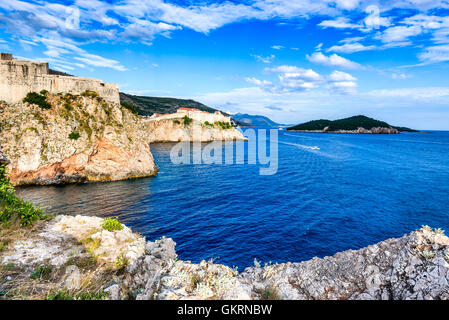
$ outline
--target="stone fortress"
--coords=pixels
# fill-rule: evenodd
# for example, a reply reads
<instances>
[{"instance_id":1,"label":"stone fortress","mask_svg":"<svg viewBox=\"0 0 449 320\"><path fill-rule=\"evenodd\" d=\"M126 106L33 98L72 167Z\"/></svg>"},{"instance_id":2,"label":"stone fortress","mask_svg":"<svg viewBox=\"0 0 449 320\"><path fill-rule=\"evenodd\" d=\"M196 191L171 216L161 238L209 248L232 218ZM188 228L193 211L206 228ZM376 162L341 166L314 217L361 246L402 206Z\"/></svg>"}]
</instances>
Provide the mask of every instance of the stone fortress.
<instances>
[{"instance_id":1,"label":"stone fortress","mask_svg":"<svg viewBox=\"0 0 449 320\"><path fill-rule=\"evenodd\" d=\"M206 111L202 111L198 109L188 108L179 108L176 113L166 114L154 114L150 117L145 118L145 120L150 121L157 121L171 119L177 119L182 118L186 116L194 120L204 123L208 122L213 125L216 122L222 122L231 123L231 117L223 115L220 111L216 111L212 113Z\"/></svg>"},{"instance_id":2,"label":"stone fortress","mask_svg":"<svg viewBox=\"0 0 449 320\"><path fill-rule=\"evenodd\" d=\"M49 68L49 64L45 62L38 62L15 59L12 54L0 53L0 99L10 104L20 102L30 92L39 92L43 90L53 93L63 93L80 94L87 90L96 92L106 100L115 103L120 103L119 89L117 84L109 83L105 83L100 80L88 78L77 77L53 70Z\"/></svg>"}]
</instances>

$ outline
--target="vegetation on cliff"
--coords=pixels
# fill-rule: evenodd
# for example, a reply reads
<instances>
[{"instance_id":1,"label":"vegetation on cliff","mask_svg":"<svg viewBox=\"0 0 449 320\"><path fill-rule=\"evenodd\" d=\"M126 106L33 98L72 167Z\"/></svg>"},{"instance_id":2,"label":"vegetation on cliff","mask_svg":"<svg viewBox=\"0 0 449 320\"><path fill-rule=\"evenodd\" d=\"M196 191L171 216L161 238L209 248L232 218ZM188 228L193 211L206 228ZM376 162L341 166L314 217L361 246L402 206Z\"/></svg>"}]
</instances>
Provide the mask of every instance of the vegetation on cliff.
<instances>
[{"instance_id":1,"label":"vegetation on cliff","mask_svg":"<svg viewBox=\"0 0 449 320\"><path fill-rule=\"evenodd\" d=\"M44 90L39 93L33 92L28 93L24 99L23 97L23 102L38 105L40 108L45 109L49 109L52 107L51 106L47 101L46 97L47 91Z\"/></svg>"},{"instance_id":2,"label":"vegetation on cliff","mask_svg":"<svg viewBox=\"0 0 449 320\"><path fill-rule=\"evenodd\" d=\"M36 208L30 203L23 200L16 196L14 188L9 181L5 172L5 165L0 163L0 218L1 228L8 227L15 223L20 223L21 226L32 226L33 223L37 221L49 218L49 215L45 214L41 208Z\"/></svg>"},{"instance_id":3,"label":"vegetation on cliff","mask_svg":"<svg viewBox=\"0 0 449 320\"><path fill-rule=\"evenodd\" d=\"M141 119L125 106L107 101L94 91L86 91L79 95L75 95L67 93L51 94L47 92L28 94L24 103L8 104L0 102L0 141L3 153L8 157L11 163L7 167L13 184L48 184L90 181L116 180L153 175L156 169L148 144L148 129ZM38 105L44 101L50 108Z\"/></svg>"},{"instance_id":4,"label":"vegetation on cliff","mask_svg":"<svg viewBox=\"0 0 449 320\"><path fill-rule=\"evenodd\" d=\"M393 128L400 131L415 132L417 131L408 128L400 127L395 127L385 122L374 119L361 115L351 117L337 120L333 121L324 119L311 121L288 128L287 130L314 131L321 131L327 129L326 131L330 132L342 130L349 131L353 131L359 128L363 128L367 130L370 130L374 128Z\"/></svg>"}]
</instances>

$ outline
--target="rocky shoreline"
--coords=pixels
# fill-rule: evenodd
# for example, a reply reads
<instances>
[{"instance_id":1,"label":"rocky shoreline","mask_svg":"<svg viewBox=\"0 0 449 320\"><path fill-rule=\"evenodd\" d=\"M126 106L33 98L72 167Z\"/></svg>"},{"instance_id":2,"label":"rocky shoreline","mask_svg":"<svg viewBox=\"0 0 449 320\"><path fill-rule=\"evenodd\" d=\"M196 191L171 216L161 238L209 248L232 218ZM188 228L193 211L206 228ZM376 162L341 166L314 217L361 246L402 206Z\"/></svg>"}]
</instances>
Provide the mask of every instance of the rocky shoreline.
<instances>
[{"instance_id":1,"label":"rocky shoreline","mask_svg":"<svg viewBox=\"0 0 449 320\"><path fill-rule=\"evenodd\" d=\"M326 128L322 130L297 130L287 129L287 131L292 132L299 132L320 133L327 133L348 134L400 134L401 132L395 128L389 127L377 127L369 129L369 130L361 127L356 130L334 130L336 131L326 129Z\"/></svg>"},{"instance_id":2,"label":"rocky shoreline","mask_svg":"<svg viewBox=\"0 0 449 320\"><path fill-rule=\"evenodd\" d=\"M78 292L91 286L104 293L103 299L173 300L184 299L265 299L338 300L342 299L361 300L449 299L449 239L442 230L425 227L399 238L386 240L362 249L340 252L330 257L318 258L298 263L266 264L262 266L258 261L240 273L235 269L208 260L197 264L178 259L175 249L175 242L167 237L154 241L148 241L122 224L122 229L109 231L102 228L104 222L103 218L78 216L58 216L51 221L43 223L27 234L25 238L11 242L7 249L1 250L0 292L7 292L4 298L30 298L25 296L15 296L15 280L26 281L35 288L41 286L41 292L33 297L44 298L52 292ZM30 274L39 267L51 269L58 277L44 283L30 278ZM78 277L72 287L73 273L66 270L75 270ZM86 259L93 262L88 266L78 262ZM3 272L12 264L15 271Z\"/></svg>"}]
</instances>

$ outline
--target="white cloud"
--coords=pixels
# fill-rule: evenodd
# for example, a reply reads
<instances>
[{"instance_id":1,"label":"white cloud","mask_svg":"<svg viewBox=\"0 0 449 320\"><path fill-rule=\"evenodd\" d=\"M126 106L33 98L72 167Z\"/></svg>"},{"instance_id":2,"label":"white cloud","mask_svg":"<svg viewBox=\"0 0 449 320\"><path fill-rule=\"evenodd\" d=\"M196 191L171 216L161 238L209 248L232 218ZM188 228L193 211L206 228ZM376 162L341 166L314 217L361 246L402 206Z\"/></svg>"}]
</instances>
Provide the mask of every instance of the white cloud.
<instances>
[{"instance_id":1,"label":"white cloud","mask_svg":"<svg viewBox=\"0 0 449 320\"><path fill-rule=\"evenodd\" d=\"M358 79L347 73L339 71L333 71L333 73L332 74L328 76L328 79L333 82L338 82L343 81L347 82L348 81L355 81Z\"/></svg>"},{"instance_id":2,"label":"white cloud","mask_svg":"<svg viewBox=\"0 0 449 320\"><path fill-rule=\"evenodd\" d=\"M254 54L250 55L253 56L257 61L262 62L268 64L272 63L275 58L275 55L272 55L265 57L258 55L252 55Z\"/></svg>"},{"instance_id":3,"label":"white cloud","mask_svg":"<svg viewBox=\"0 0 449 320\"><path fill-rule=\"evenodd\" d=\"M429 87L427 88L410 88L392 89L376 90L370 91L367 95L375 96L380 97L408 98L414 100L423 100L437 98L449 98L449 87Z\"/></svg>"},{"instance_id":4,"label":"white cloud","mask_svg":"<svg viewBox=\"0 0 449 320\"><path fill-rule=\"evenodd\" d=\"M257 78L252 77L250 78L246 78L245 80L249 83L253 84L261 88L266 91L271 91L274 89L274 85L270 81L262 80L257 79Z\"/></svg>"},{"instance_id":5,"label":"white cloud","mask_svg":"<svg viewBox=\"0 0 449 320\"><path fill-rule=\"evenodd\" d=\"M338 71L334 71L327 77L328 83L328 88L334 91L340 92L343 93L355 93L356 91L357 85L356 80L358 79L349 74L344 72Z\"/></svg>"},{"instance_id":6,"label":"white cloud","mask_svg":"<svg viewBox=\"0 0 449 320\"><path fill-rule=\"evenodd\" d=\"M393 78L391 79L398 80L404 80L410 78L411 76L407 74L400 72L394 72L396 73L392 73L391 77Z\"/></svg>"},{"instance_id":7,"label":"white cloud","mask_svg":"<svg viewBox=\"0 0 449 320\"><path fill-rule=\"evenodd\" d=\"M329 52L350 53L365 51L374 50L377 48L375 45L364 46L366 45L364 45L356 42L354 43L346 43L342 45L335 45L326 50Z\"/></svg>"},{"instance_id":8,"label":"white cloud","mask_svg":"<svg viewBox=\"0 0 449 320\"><path fill-rule=\"evenodd\" d=\"M411 37L416 36L422 33L422 28L419 26L396 26L387 29L380 35L378 37L381 41L385 43L396 42L402 42L409 39Z\"/></svg>"},{"instance_id":9,"label":"white cloud","mask_svg":"<svg viewBox=\"0 0 449 320\"><path fill-rule=\"evenodd\" d=\"M284 49L284 46L278 45L274 45L270 47L275 50L280 50Z\"/></svg>"},{"instance_id":10,"label":"white cloud","mask_svg":"<svg viewBox=\"0 0 449 320\"><path fill-rule=\"evenodd\" d=\"M75 57L73 58L77 60L92 66L109 68L114 69L118 71L125 71L128 70L117 61L115 60L109 59L96 55L87 53L83 53L80 57Z\"/></svg>"},{"instance_id":11,"label":"white cloud","mask_svg":"<svg viewBox=\"0 0 449 320\"><path fill-rule=\"evenodd\" d=\"M279 94L288 94L295 92L307 91L325 86L328 90L344 93L354 93L357 86L356 82L356 78L349 74L341 71L335 71L325 78L311 69L307 69L289 65L283 65L272 68L266 68L264 71L278 76L279 85L275 85L270 81L264 80L260 80L256 78L246 78L246 82L253 84L267 92Z\"/></svg>"},{"instance_id":12,"label":"white cloud","mask_svg":"<svg viewBox=\"0 0 449 320\"><path fill-rule=\"evenodd\" d=\"M318 24L318 26L325 28L348 29L357 29L361 28L361 24L357 24L351 23L349 19L345 17L338 17L337 19L333 20L325 20Z\"/></svg>"},{"instance_id":13,"label":"white cloud","mask_svg":"<svg viewBox=\"0 0 449 320\"><path fill-rule=\"evenodd\" d=\"M309 61L314 63L328 66L339 67L349 69L359 69L363 68L361 65L355 62L351 61L336 54L333 54L329 56L327 56L320 52L316 52L311 55L306 56Z\"/></svg>"},{"instance_id":14,"label":"white cloud","mask_svg":"<svg viewBox=\"0 0 449 320\"><path fill-rule=\"evenodd\" d=\"M335 1L337 5L337 6L343 9L350 10L354 9L359 5L360 1L361 0L337 0Z\"/></svg>"},{"instance_id":15,"label":"white cloud","mask_svg":"<svg viewBox=\"0 0 449 320\"><path fill-rule=\"evenodd\" d=\"M425 65L429 64L442 62L449 61L449 45L442 45L438 46L434 46L426 48L425 51L418 55L418 57L422 63L421 64L421 65Z\"/></svg>"},{"instance_id":16,"label":"white cloud","mask_svg":"<svg viewBox=\"0 0 449 320\"><path fill-rule=\"evenodd\" d=\"M44 60L51 62L55 62L65 66L71 66L84 67L84 64L96 67L101 67L110 68L119 71L126 71L127 69L118 61L90 53L79 47L74 43L68 40L61 40L55 39L34 37L34 43L39 42L45 45L47 49L44 53L48 58ZM75 60L85 63L83 64L78 64L71 61Z\"/></svg>"}]
</instances>

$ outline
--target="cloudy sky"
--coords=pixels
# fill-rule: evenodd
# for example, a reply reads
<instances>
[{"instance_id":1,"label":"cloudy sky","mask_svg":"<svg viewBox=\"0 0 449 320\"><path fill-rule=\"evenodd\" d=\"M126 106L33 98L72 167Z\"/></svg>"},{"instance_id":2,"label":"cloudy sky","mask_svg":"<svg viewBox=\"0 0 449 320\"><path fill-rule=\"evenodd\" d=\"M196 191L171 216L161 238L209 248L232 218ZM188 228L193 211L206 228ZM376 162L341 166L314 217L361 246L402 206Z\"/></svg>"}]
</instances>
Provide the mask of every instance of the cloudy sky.
<instances>
[{"instance_id":1,"label":"cloudy sky","mask_svg":"<svg viewBox=\"0 0 449 320\"><path fill-rule=\"evenodd\" d=\"M32 1L0 0L0 51L13 53L17 57L50 62L52 68L76 75L94 77L119 84L122 91L142 95L192 98L225 111L267 115L277 122L292 124L319 118L333 119L358 114L365 114L394 124L423 129L449 129L449 1L423 0L362 1L356 0L245 0L239 1L137 0L116 0Z\"/></svg>"}]
</instances>

